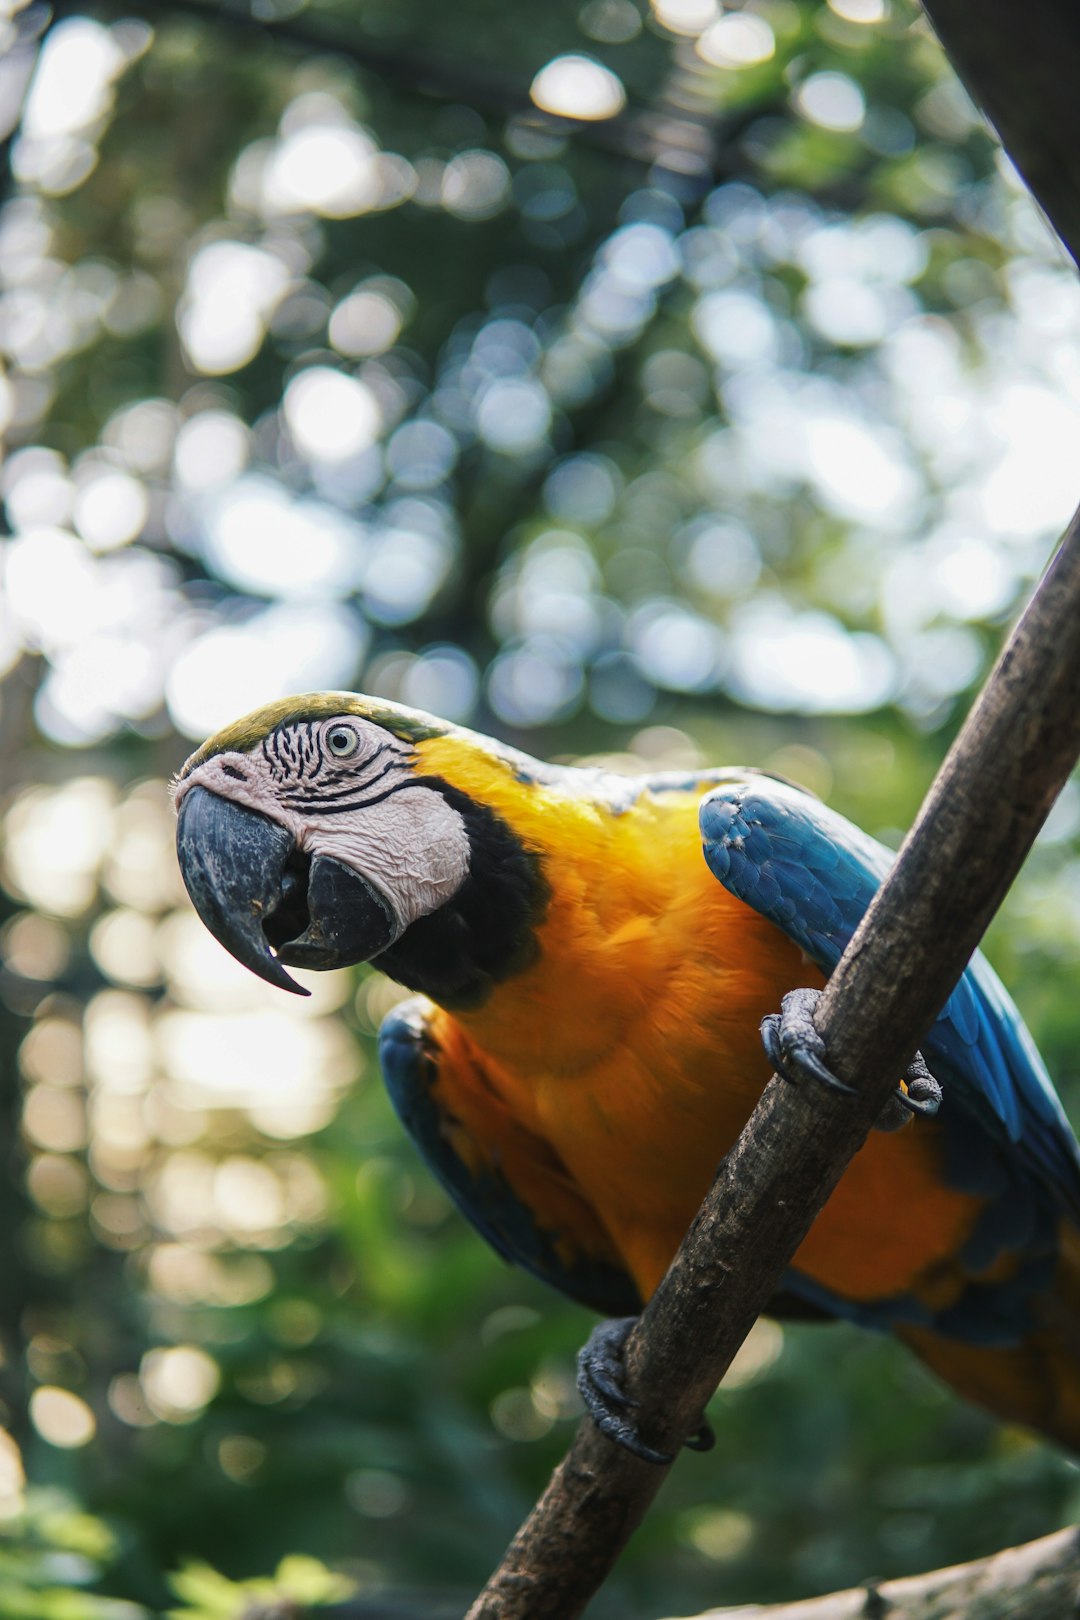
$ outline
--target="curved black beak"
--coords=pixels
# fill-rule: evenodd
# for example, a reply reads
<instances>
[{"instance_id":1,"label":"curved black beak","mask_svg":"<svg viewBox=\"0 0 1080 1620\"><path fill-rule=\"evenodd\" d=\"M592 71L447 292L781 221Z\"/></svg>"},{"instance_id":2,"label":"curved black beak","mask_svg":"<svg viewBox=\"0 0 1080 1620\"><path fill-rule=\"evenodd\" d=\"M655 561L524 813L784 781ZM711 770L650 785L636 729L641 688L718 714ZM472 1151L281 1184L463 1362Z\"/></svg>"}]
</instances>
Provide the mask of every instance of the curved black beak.
<instances>
[{"instance_id":1,"label":"curved black beak","mask_svg":"<svg viewBox=\"0 0 1080 1620\"><path fill-rule=\"evenodd\" d=\"M400 931L387 902L353 870L332 857L317 855L311 860L296 850L292 834L266 816L196 785L183 796L178 812L177 845L180 870L195 909L210 932L236 959L265 981L297 994L308 995L281 964L326 970L367 960L389 945Z\"/></svg>"},{"instance_id":2,"label":"curved black beak","mask_svg":"<svg viewBox=\"0 0 1080 1620\"><path fill-rule=\"evenodd\" d=\"M180 870L191 900L208 930L237 960L267 982L297 994L310 994L288 975L272 952L263 925L282 903L285 868L294 846L293 837L282 827L260 813L234 803L196 785L185 794L178 812L177 847Z\"/></svg>"}]
</instances>

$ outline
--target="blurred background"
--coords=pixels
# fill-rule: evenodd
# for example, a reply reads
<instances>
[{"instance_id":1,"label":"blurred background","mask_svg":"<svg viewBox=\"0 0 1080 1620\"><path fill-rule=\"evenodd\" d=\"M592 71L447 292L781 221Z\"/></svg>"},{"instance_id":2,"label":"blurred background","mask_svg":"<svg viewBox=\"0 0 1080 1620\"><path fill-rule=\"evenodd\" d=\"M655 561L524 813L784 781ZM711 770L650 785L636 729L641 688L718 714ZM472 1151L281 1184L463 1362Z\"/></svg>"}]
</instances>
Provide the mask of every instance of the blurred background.
<instances>
[{"instance_id":1,"label":"blurred background","mask_svg":"<svg viewBox=\"0 0 1080 1620\"><path fill-rule=\"evenodd\" d=\"M164 1610L229 1620L287 1555L278 1590L395 1615L461 1613L566 1445L578 1410L572 1360L591 1319L501 1263L449 1208L392 1119L373 1060L372 1033L399 992L377 973L313 976L310 1002L280 996L228 960L188 910L175 867L166 781L198 739L243 711L298 689L353 687L439 712L549 757L602 756L621 768L750 762L796 778L895 844L1075 500L1080 401L1080 296L1071 270L908 0L556 0L511 8L492 0L277 0L4 4L0 16L4 196L0 216L0 494L0 791L2 795L0 1617L137 1620ZM850 1330L758 1324L715 1403L716 1452L683 1460L594 1613L637 1620L740 1601L788 1598L968 1558L1052 1529L1080 1512L1075 1465L956 1401L900 1350ZM1080 1100L1080 792L1067 789L987 944L1072 1107Z\"/></svg>"}]
</instances>

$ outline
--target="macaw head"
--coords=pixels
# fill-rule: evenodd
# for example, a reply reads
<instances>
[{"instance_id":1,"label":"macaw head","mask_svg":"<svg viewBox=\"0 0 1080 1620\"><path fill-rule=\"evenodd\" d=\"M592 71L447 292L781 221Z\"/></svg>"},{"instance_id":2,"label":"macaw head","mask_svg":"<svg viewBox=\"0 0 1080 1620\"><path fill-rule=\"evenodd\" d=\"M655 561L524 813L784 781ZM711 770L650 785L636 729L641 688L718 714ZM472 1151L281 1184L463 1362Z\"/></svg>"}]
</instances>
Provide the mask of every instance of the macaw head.
<instances>
[{"instance_id":1,"label":"macaw head","mask_svg":"<svg viewBox=\"0 0 1080 1620\"><path fill-rule=\"evenodd\" d=\"M190 896L205 925L236 959L270 983L303 994L284 966L328 969L384 957L387 970L414 987L470 1001L498 972L494 952L506 950L507 899L517 935L525 924L518 901L539 897L535 862L488 807L432 770L420 751L435 738L468 750L470 736L428 716L351 694L329 693L283 700L242 719L213 737L186 762L174 786L179 863Z\"/></svg>"}]
</instances>

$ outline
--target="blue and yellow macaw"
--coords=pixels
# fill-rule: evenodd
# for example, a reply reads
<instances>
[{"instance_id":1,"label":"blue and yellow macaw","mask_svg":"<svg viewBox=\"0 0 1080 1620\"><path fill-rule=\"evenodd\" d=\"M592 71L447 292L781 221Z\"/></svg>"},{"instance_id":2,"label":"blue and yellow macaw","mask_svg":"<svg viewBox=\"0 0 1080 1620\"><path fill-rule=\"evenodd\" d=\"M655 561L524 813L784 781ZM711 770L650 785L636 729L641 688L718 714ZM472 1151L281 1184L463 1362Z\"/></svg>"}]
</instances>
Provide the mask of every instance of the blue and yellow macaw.
<instances>
[{"instance_id":1,"label":"blue and yellow macaw","mask_svg":"<svg viewBox=\"0 0 1080 1620\"><path fill-rule=\"evenodd\" d=\"M180 863L197 911L231 954L269 982L296 991L286 966L327 968L369 960L418 995L392 1012L380 1032L381 1063L395 1108L433 1171L469 1219L499 1253L585 1305L616 1315L636 1312L658 1284L722 1157L747 1119L771 1070L758 1028L794 987L821 988L885 874L891 854L809 794L748 768L622 778L595 769L550 767L468 731L392 704L340 692L278 701L219 732L188 760L175 785ZM945 1092L939 1114L900 1131L875 1132L856 1156L794 1259L779 1303L893 1332L961 1394L1080 1450L1080 1151L1028 1032L992 969L976 955L923 1045Z\"/></svg>"}]
</instances>

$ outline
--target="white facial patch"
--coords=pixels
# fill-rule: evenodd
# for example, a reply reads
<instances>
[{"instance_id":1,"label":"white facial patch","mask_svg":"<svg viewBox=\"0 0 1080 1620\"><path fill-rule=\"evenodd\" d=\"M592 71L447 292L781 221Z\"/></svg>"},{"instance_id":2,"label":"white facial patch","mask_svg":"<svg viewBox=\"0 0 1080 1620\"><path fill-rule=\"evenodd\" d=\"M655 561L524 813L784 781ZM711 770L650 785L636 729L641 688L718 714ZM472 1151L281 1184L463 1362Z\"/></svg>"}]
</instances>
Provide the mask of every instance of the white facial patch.
<instances>
[{"instance_id":1,"label":"white facial patch","mask_svg":"<svg viewBox=\"0 0 1080 1620\"><path fill-rule=\"evenodd\" d=\"M177 785L176 806L193 786L201 786L228 800L260 812L287 829L305 854L330 856L351 867L387 900L398 922L397 937L415 920L438 909L457 892L469 871L469 842L463 819L438 790L416 780L410 746L374 724L348 715L336 719L283 726L250 752L228 752L211 757Z\"/></svg>"},{"instance_id":2,"label":"white facial patch","mask_svg":"<svg viewBox=\"0 0 1080 1620\"><path fill-rule=\"evenodd\" d=\"M384 802L346 817L314 819L297 842L309 853L329 854L353 867L389 900L404 929L413 921L438 909L457 892L469 870L469 843L463 820L437 790L419 784L405 787Z\"/></svg>"}]
</instances>

